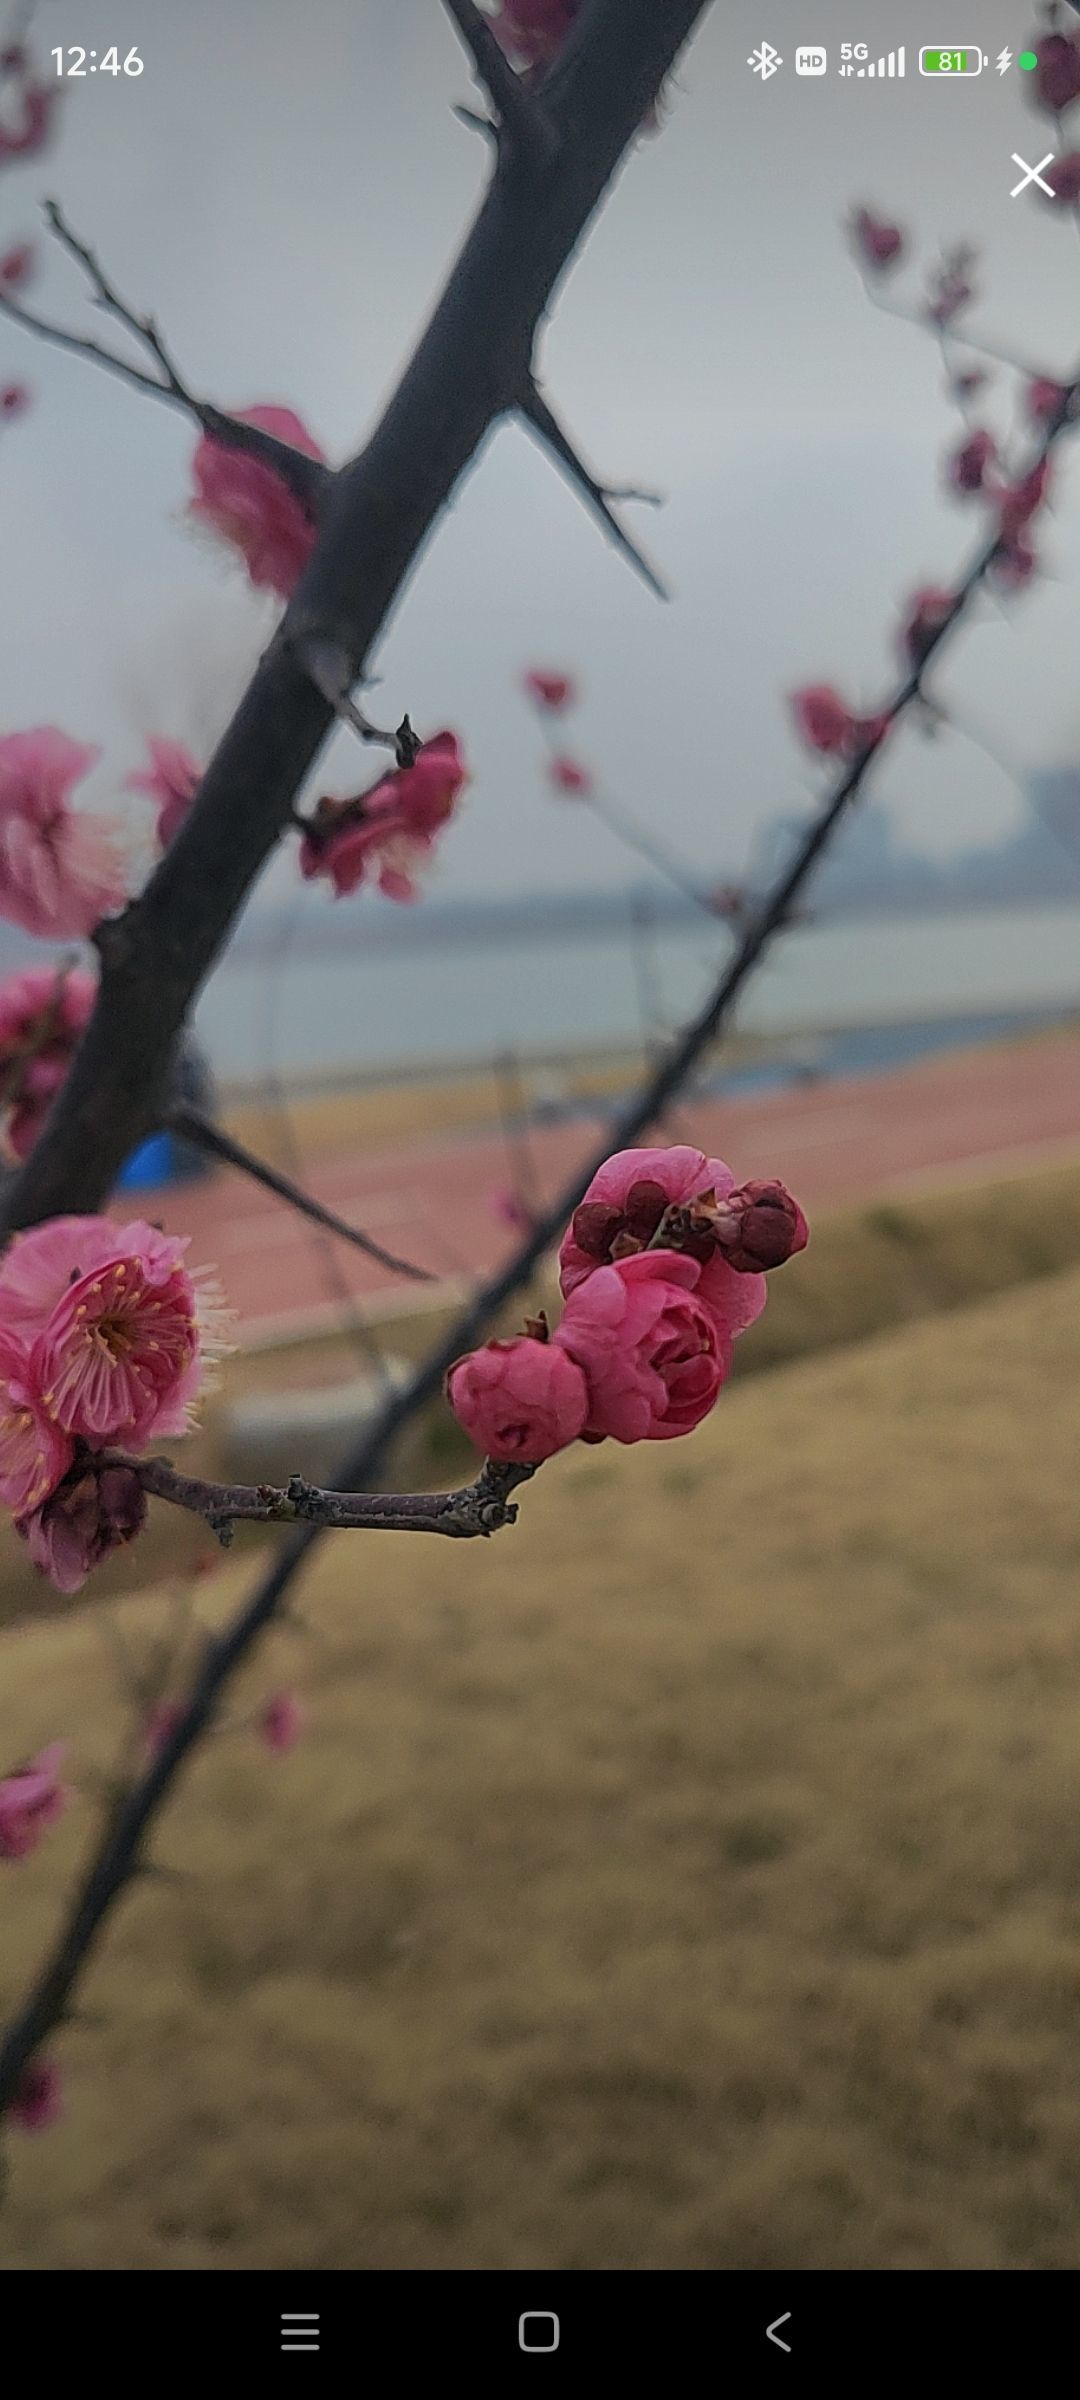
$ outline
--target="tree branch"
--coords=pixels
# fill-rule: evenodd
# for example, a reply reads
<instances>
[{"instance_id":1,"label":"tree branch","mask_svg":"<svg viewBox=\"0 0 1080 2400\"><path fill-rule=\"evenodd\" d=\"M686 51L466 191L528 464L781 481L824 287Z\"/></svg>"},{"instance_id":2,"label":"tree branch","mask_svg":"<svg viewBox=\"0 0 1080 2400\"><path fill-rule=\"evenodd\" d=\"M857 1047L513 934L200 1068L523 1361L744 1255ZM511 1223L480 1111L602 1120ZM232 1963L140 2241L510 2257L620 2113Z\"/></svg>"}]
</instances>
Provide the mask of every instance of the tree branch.
<instances>
[{"instance_id":1,"label":"tree branch","mask_svg":"<svg viewBox=\"0 0 1080 2400\"><path fill-rule=\"evenodd\" d=\"M263 430L247 424L195 396L182 379L153 319L135 313L112 287L94 253L73 233L56 202L45 203L45 214L54 235L89 275L97 304L120 321L150 353L161 372L153 375L90 337L81 336L45 318L0 288L0 314L50 343L91 360L139 390L151 394L191 416L208 436L228 447L240 449L274 470L315 521L332 480L332 470Z\"/></svg>"},{"instance_id":2,"label":"tree branch","mask_svg":"<svg viewBox=\"0 0 1080 2400\"><path fill-rule=\"evenodd\" d=\"M179 1102L168 1109L163 1120L164 1128L210 1157L238 1169L315 1224L340 1237L390 1271L415 1281L430 1282L438 1280L433 1273L387 1250L367 1234L347 1222L193 1108Z\"/></svg>"},{"instance_id":3,"label":"tree branch","mask_svg":"<svg viewBox=\"0 0 1080 2400\"><path fill-rule=\"evenodd\" d=\"M105 1452L98 1455L98 1465L125 1467L135 1474L146 1493L201 1517L220 1539L227 1542L235 1522L301 1523L325 1530L371 1530L420 1531L457 1539L485 1538L517 1521L517 1510L509 1495L538 1471L533 1465L487 1461L474 1483L456 1491L431 1494L355 1494L317 1488L295 1475L287 1487L227 1485L183 1475L166 1459Z\"/></svg>"},{"instance_id":4,"label":"tree branch","mask_svg":"<svg viewBox=\"0 0 1080 2400\"><path fill-rule=\"evenodd\" d=\"M473 0L444 0L445 6L472 61L476 77L497 112L500 130L513 146L542 163L554 160L560 142L557 130L543 106L514 69L497 40L489 20Z\"/></svg>"},{"instance_id":5,"label":"tree branch","mask_svg":"<svg viewBox=\"0 0 1080 2400\"><path fill-rule=\"evenodd\" d=\"M259 870L289 821L295 795L333 724L333 706L315 689L295 650L313 637L338 645L360 674L414 560L449 501L461 474L495 421L520 403L539 322L620 158L709 0L593 0L573 40L571 67L559 79L557 167L550 168L515 150L501 162L421 343L364 452L332 480L316 548L284 618L206 772L189 815L140 897L111 930L95 1013L43 1135L4 1195L0 1232L47 1216L101 1205L125 1159L161 1113L177 1036Z\"/></svg>"},{"instance_id":6,"label":"tree branch","mask_svg":"<svg viewBox=\"0 0 1080 2400\"><path fill-rule=\"evenodd\" d=\"M615 515L610 502L615 499L634 499L658 505L658 496L628 487L605 487L585 465L531 378L524 397L519 401L519 413L562 468L615 543L657 597L666 601L671 595L644 553L628 534Z\"/></svg>"}]
</instances>

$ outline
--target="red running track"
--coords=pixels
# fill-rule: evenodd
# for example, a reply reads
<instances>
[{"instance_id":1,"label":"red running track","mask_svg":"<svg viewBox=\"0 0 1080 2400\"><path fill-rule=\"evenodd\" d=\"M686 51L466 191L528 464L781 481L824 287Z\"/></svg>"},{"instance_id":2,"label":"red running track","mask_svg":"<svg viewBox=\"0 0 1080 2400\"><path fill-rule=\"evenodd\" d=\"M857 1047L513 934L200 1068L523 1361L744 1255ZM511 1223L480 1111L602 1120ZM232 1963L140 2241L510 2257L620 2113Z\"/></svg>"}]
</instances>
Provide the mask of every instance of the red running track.
<instances>
[{"instance_id":1,"label":"red running track","mask_svg":"<svg viewBox=\"0 0 1080 2400\"><path fill-rule=\"evenodd\" d=\"M658 1139L689 1141L727 1159L739 1179L779 1174L811 1211L881 1193L1039 1162L1080 1143L1080 1034L1052 1040L949 1054L895 1073L678 1108ZM114 1213L138 1213L192 1239L191 1261L217 1264L244 1348L334 1327L339 1320L341 1282L378 1317L414 1312L432 1288L395 1277L332 1236L320 1236L285 1206L230 1169L202 1182L129 1197ZM499 1218L494 1198L510 1181L504 1140L487 1129L315 1163L306 1180L318 1197L392 1249L433 1271L445 1289L490 1272L513 1247L514 1235ZM540 1201L552 1198L597 1145L601 1121L582 1119L533 1132L529 1143Z\"/></svg>"}]
</instances>

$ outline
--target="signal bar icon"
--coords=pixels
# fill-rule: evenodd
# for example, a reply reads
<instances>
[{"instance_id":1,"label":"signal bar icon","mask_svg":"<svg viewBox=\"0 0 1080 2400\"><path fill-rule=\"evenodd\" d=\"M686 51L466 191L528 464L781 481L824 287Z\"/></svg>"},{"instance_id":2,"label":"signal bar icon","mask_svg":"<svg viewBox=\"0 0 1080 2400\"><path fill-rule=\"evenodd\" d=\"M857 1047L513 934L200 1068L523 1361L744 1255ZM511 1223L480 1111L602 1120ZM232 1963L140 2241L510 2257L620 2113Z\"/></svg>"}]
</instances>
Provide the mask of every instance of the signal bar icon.
<instances>
[{"instance_id":1,"label":"signal bar icon","mask_svg":"<svg viewBox=\"0 0 1080 2400\"><path fill-rule=\"evenodd\" d=\"M857 79L902 78L906 76L906 46L901 46L898 50L892 51L874 62L863 65L841 65L840 75Z\"/></svg>"}]
</instances>

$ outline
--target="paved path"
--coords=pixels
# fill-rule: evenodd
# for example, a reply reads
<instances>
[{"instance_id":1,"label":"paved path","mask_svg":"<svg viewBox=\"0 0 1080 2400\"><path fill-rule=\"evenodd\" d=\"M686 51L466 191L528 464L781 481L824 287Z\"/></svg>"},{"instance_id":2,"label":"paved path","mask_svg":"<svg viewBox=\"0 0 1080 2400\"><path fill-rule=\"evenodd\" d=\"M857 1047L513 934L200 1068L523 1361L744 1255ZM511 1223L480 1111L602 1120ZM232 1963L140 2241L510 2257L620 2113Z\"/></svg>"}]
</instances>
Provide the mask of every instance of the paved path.
<instances>
[{"instance_id":1,"label":"paved path","mask_svg":"<svg viewBox=\"0 0 1080 2400\"><path fill-rule=\"evenodd\" d=\"M890 1075L836 1082L755 1097L703 1102L669 1120L667 1139L690 1140L728 1160L738 1177L779 1174L810 1211L880 1193L1043 1161L1080 1144L1080 1032L1048 1040L949 1054ZM510 1178L501 1136L486 1131L321 1162L309 1171L309 1187L337 1211L453 1286L492 1269L514 1244L493 1203ZM135 1197L127 1204L172 1231L192 1234L192 1261L215 1260L239 1320L239 1340L244 1347L334 1326L340 1309L322 1240L292 1212L233 1171L223 1170L206 1182ZM583 1119L536 1132L530 1139L540 1199L552 1197L597 1144L601 1121ZM392 1277L341 1242L331 1239L336 1274L380 1315L414 1311L428 1288Z\"/></svg>"}]
</instances>

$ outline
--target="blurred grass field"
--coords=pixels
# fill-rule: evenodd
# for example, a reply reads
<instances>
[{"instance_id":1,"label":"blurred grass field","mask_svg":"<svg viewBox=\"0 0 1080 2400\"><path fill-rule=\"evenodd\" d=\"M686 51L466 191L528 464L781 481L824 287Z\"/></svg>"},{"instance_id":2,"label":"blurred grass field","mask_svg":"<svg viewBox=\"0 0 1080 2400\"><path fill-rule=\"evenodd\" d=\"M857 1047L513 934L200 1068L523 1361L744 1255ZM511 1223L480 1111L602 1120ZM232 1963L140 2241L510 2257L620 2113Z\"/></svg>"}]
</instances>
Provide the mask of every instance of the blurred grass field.
<instances>
[{"instance_id":1,"label":"blurred grass field","mask_svg":"<svg viewBox=\"0 0 1080 2400\"><path fill-rule=\"evenodd\" d=\"M557 1460L525 1495L519 1528L484 1547L371 1535L326 1543L300 1597L305 1627L277 1631L231 1714L283 1682L304 1693L310 1729L291 1757L269 1758L237 1720L198 1760L160 1831L155 1855L183 1878L139 1885L111 1925L56 2049L70 2084L66 2120L47 2136L11 2138L0 2257L20 2267L1072 2267L1080 2222L1080 1278L1075 1270L742 1382L690 1442ZM67 1735L83 1772L111 1756L124 1715L97 1611L5 1635L0 1757ZM91 1824L83 1801L25 1866L5 1872L0 1999L9 2007L39 1955ZM118 1603L115 1620L135 1648L163 1621L162 1594ZM223 1611L252 1572L241 1559L199 1590L204 1614Z\"/></svg>"}]
</instances>

